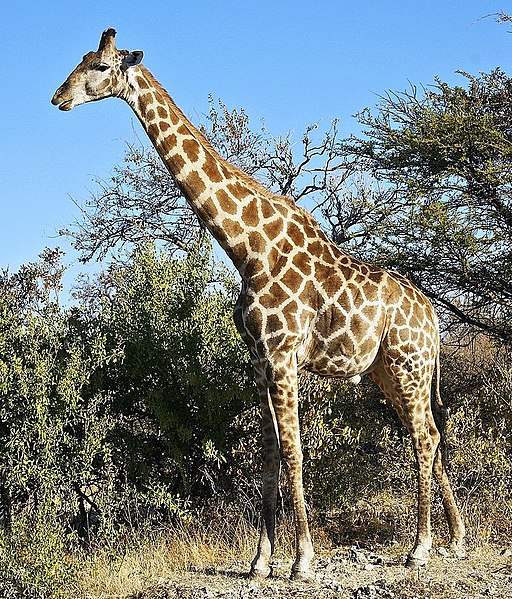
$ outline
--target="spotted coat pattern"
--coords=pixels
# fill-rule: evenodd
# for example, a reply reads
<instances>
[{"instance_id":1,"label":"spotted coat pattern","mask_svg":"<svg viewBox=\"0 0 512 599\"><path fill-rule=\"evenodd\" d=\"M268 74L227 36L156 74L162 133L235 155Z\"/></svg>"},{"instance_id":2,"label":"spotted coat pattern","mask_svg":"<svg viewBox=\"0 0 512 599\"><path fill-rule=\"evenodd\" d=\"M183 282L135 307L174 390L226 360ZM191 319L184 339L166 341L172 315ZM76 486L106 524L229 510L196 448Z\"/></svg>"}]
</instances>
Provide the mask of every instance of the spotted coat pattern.
<instances>
[{"instance_id":1,"label":"spotted coat pattern","mask_svg":"<svg viewBox=\"0 0 512 599\"><path fill-rule=\"evenodd\" d=\"M296 578L307 576L313 553L302 488L302 459L298 413L297 374L300 369L327 376L345 378L357 382L366 373L378 384L411 434L418 464L418 517L416 541L407 561L411 566L425 563L432 543L430 525L430 491L432 470L439 483L449 525L452 550L461 551L464 529L447 476L439 446L440 435L431 411L431 381L436 371L439 402L439 339L437 317L428 299L403 276L365 264L344 253L326 237L312 216L289 199L272 193L262 185L221 158L140 61L143 53L116 49L114 41L115 30L104 31L97 51L88 53L51 100L65 111L85 102L117 95L131 106L168 169L199 218L218 241L242 276L242 290L234 311L236 326L249 348L261 401L263 444L263 502L260 540L251 571L254 576L268 576L274 543L275 517L281 460L287 467L296 525L296 557L291 574Z\"/></svg>"}]
</instances>

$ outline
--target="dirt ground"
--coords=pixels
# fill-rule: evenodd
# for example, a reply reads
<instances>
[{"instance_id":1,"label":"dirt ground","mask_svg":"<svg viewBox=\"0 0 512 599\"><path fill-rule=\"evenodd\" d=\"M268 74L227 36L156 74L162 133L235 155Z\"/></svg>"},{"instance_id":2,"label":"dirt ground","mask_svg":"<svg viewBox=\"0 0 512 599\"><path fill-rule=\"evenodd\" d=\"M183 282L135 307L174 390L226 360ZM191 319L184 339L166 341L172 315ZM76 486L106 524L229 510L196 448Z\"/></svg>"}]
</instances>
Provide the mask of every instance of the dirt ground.
<instances>
[{"instance_id":1,"label":"dirt ground","mask_svg":"<svg viewBox=\"0 0 512 599\"><path fill-rule=\"evenodd\" d=\"M247 578L248 564L240 562L216 568L199 569L192 567L189 572L158 580L144 591L131 596L126 599L193 599L216 598L235 599L286 598L303 598L312 599L337 597L343 599L449 599L490 597L512 599L512 550L507 548L486 547L469 551L465 559L455 559L442 550L433 550L428 567L412 570L403 567L405 555L395 547L363 547L351 546L321 554L316 557L313 566L313 576L310 582L292 582L288 578L292 562L278 562L274 564L272 577L259 583Z\"/></svg>"}]
</instances>

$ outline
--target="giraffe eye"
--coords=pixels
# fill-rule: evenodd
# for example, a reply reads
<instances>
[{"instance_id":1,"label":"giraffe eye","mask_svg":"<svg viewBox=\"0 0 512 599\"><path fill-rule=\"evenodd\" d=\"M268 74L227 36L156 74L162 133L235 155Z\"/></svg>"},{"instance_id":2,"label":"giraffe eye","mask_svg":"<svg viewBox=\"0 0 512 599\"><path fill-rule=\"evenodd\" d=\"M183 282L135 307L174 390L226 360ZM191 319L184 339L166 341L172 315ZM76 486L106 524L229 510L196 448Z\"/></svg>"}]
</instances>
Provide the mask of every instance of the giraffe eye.
<instances>
[{"instance_id":1,"label":"giraffe eye","mask_svg":"<svg viewBox=\"0 0 512 599\"><path fill-rule=\"evenodd\" d=\"M103 72L109 69L110 67L107 65L104 64L94 65L94 69L98 71Z\"/></svg>"}]
</instances>

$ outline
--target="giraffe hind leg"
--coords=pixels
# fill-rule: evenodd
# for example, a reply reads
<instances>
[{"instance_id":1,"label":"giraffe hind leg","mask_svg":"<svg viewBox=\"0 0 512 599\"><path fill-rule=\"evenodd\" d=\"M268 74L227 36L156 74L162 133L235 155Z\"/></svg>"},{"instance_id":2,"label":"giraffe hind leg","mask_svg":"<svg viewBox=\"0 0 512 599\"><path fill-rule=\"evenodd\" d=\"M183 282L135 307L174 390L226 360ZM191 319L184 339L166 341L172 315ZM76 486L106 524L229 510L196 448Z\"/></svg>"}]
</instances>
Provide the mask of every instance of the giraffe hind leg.
<instances>
[{"instance_id":1,"label":"giraffe hind leg","mask_svg":"<svg viewBox=\"0 0 512 599\"><path fill-rule=\"evenodd\" d=\"M415 542L413 548L409 554L406 563L407 567L416 567L426 565L432 544L430 504L431 500L431 483L434 460L440 440L440 435L433 418L430 402L430 385L425 381L412 382L412 377L401 377L401 372L394 372L389 368L381 366L375 370L370 375L396 410L401 420L408 430L411 436L417 464L418 495L417 514L417 529ZM408 380L408 385L402 384L402 380Z\"/></svg>"},{"instance_id":2,"label":"giraffe hind leg","mask_svg":"<svg viewBox=\"0 0 512 599\"><path fill-rule=\"evenodd\" d=\"M456 557L465 557L464 543L465 529L464 523L457 506L446 469L443 455L442 448L438 447L434 460L434 474L438 483L441 493L443 506L448 524L450 537L450 549Z\"/></svg>"}]
</instances>

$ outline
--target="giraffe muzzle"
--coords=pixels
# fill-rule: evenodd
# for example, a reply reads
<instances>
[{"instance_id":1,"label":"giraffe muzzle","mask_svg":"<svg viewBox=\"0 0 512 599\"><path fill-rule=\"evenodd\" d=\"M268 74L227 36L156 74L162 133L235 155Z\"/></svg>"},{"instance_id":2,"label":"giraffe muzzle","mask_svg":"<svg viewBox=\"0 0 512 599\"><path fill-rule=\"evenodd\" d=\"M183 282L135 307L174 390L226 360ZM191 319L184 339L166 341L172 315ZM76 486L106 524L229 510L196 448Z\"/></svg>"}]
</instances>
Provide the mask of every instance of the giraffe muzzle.
<instances>
[{"instance_id":1,"label":"giraffe muzzle","mask_svg":"<svg viewBox=\"0 0 512 599\"><path fill-rule=\"evenodd\" d=\"M73 101L70 99L66 99L63 93L62 86L57 89L51 100L52 105L58 105L59 110L68 111L72 109L73 105Z\"/></svg>"}]
</instances>

